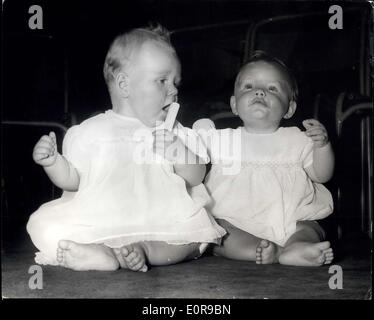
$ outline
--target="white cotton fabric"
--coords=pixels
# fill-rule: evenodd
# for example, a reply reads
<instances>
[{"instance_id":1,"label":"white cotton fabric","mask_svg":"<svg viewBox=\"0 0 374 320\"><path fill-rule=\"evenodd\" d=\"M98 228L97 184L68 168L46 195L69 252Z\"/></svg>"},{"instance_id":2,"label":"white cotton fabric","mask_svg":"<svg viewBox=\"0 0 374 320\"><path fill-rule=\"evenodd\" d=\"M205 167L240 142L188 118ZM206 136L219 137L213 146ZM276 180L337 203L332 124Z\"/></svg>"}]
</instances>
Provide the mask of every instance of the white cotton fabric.
<instances>
[{"instance_id":1,"label":"white cotton fabric","mask_svg":"<svg viewBox=\"0 0 374 320\"><path fill-rule=\"evenodd\" d=\"M139 159L151 150L152 142L151 129L145 126L137 119L119 115L109 110L69 129L63 141L63 155L78 170L80 177L79 190L74 193L64 192L62 197L41 206L30 218L27 228L33 242L40 251L39 260L49 264L55 263L57 244L60 239L67 239L82 243L103 243L110 247L118 247L139 241L152 240L163 241L173 244L185 244L193 242L207 242L218 243L225 232L204 208L210 200L203 183L187 190L184 179L174 173L172 164L150 152L155 157L151 163L139 163ZM184 140L189 136L189 142L185 141L189 148L199 146L198 137L193 131L182 126L178 122L175 133L183 135ZM206 160L203 147L194 152Z\"/></svg>"},{"instance_id":2,"label":"white cotton fabric","mask_svg":"<svg viewBox=\"0 0 374 320\"><path fill-rule=\"evenodd\" d=\"M209 151L212 163L212 168L206 179L205 184L213 200L207 207L215 218L224 219L239 228L260 238L267 239L283 246L287 240L296 231L296 222L302 220L315 220L327 217L333 210L333 201L330 192L321 184L312 182L304 169L313 164L313 141L296 127L286 128L280 127L276 132L265 134L250 134L242 127L238 128L218 130L214 129L198 131ZM228 150L227 145L239 145L239 151ZM228 167L235 168L235 163L238 170L227 171Z\"/></svg>"}]
</instances>

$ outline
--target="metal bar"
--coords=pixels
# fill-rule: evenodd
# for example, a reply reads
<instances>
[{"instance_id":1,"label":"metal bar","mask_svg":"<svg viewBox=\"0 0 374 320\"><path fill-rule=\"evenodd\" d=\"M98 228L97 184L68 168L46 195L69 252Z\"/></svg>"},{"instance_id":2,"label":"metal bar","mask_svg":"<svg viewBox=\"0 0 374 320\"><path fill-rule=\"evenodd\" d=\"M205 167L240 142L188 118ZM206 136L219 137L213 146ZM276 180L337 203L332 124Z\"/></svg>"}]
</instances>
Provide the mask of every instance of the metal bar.
<instances>
[{"instance_id":1,"label":"metal bar","mask_svg":"<svg viewBox=\"0 0 374 320\"><path fill-rule=\"evenodd\" d=\"M254 51L255 45L255 36L259 28L267 24L277 22L281 22L286 20L297 19L301 19L307 17L322 15L327 15L327 13L325 12L309 12L311 13L303 14L292 14L288 15L276 16L262 20L256 23L252 30L251 42L249 54L250 54Z\"/></svg>"},{"instance_id":2,"label":"metal bar","mask_svg":"<svg viewBox=\"0 0 374 320\"><path fill-rule=\"evenodd\" d=\"M62 124L57 122L39 121L10 121L6 120L1 122L3 124L9 125L34 126L51 127L55 127L65 132L69 129L68 128Z\"/></svg>"},{"instance_id":3,"label":"metal bar","mask_svg":"<svg viewBox=\"0 0 374 320\"><path fill-rule=\"evenodd\" d=\"M210 118L212 121L220 119L229 118L234 118L238 116L235 116L232 112L228 111L226 112L222 112L212 115Z\"/></svg>"},{"instance_id":4,"label":"metal bar","mask_svg":"<svg viewBox=\"0 0 374 320\"><path fill-rule=\"evenodd\" d=\"M184 28L172 30L171 33L172 34L187 32L203 30L220 27L234 26L239 25L247 24L253 22L250 20L241 20L237 21L229 22L213 24L197 26Z\"/></svg>"},{"instance_id":5,"label":"metal bar","mask_svg":"<svg viewBox=\"0 0 374 320\"><path fill-rule=\"evenodd\" d=\"M314 104L313 111L314 109L313 116L315 119L319 119L319 109L321 97L321 94L317 94L315 98L314 102L313 106Z\"/></svg>"},{"instance_id":6,"label":"metal bar","mask_svg":"<svg viewBox=\"0 0 374 320\"><path fill-rule=\"evenodd\" d=\"M14 121L6 120L1 122L1 124L10 125L30 126L41 127L53 127L57 128L63 131L65 134L68 129L67 127L62 124L57 122L41 121ZM55 186L52 182L51 187L51 198L54 199L55 195Z\"/></svg>"},{"instance_id":7,"label":"metal bar","mask_svg":"<svg viewBox=\"0 0 374 320\"><path fill-rule=\"evenodd\" d=\"M299 19L321 15L328 15L328 13L323 11L324 12L314 12L298 14L292 14L288 15L276 16L262 20L256 23L252 29L251 42L249 54L250 54L254 51L255 45L255 36L257 32L257 29L267 24L276 22L280 22L285 20L294 19ZM349 8L344 10L344 13L348 12L359 11L362 9L358 8Z\"/></svg>"},{"instance_id":8,"label":"metal bar","mask_svg":"<svg viewBox=\"0 0 374 320\"><path fill-rule=\"evenodd\" d=\"M341 116L339 120L340 121L340 125L350 116L357 111L362 110L364 110L373 109L373 105L374 104L366 102L368 103L360 103L353 106L341 114Z\"/></svg>"},{"instance_id":9,"label":"metal bar","mask_svg":"<svg viewBox=\"0 0 374 320\"><path fill-rule=\"evenodd\" d=\"M365 17L361 20L360 31L360 38L359 59L359 91L361 95L365 95L365 69L366 61L364 57L365 57L365 35L364 30L365 32L365 25L366 15L362 15Z\"/></svg>"},{"instance_id":10,"label":"metal bar","mask_svg":"<svg viewBox=\"0 0 374 320\"><path fill-rule=\"evenodd\" d=\"M68 69L69 65L68 62L68 50L66 46L64 49L64 113L67 114L68 114L69 110L69 74Z\"/></svg>"},{"instance_id":11,"label":"metal bar","mask_svg":"<svg viewBox=\"0 0 374 320\"><path fill-rule=\"evenodd\" d=\"M242 58L242 63L244 63L250 55L251 45L251 41L253 33L253 29L255 26L255 24L253 22L248 29L246 33L245 43L244 50Z\"/></svg>"},{"instance_id":12,"label":"metal bar","mask_svg":"<svg viewBox=\"0 0 374 320\"><path fill-rule=\"evenodd\" d=\"M342 108L346 93L345 92L341 92L343 93L340 93L337 100L335 114L336 128L337 136L340 137L342 127L342 123L343 121L341 120L342 114Z\"/></svg>"},{"instance_id":13,"label":"metal bar","mask_svg":"<svg viewBox=\"0 0 374 320\"><path fill-rule=\"evenodd\" d=\"M342 239L345 225L345 220L342 214L342 203L341 176L341 167L340 162L337 162L338 166L339 174L337 175L338 179L337 195L337 207L338 219L337 223L338 239ZM342 150L342 145L340 137L341 135L342 123L340 119L342 112L342 108L346 93L342 92L338 95L335 111L336 132L338 139L338 146L340 153Z\"/></svg>"},{"instance_id":14,"label":"metal bar","mask_svg":"<svg viewBox=\"0 0 374 320\"><path fill-rule=\"evenodd\" d=\"M368 72L367 75L368 82L367 83L367 95L371 97L372 97L373 92L373 88L372 86L374 78L374 41L373 37L374 33L374 2L370 0L371 10L369 16L372 16L369 20L369 35L368 39L369 43L369 59L369 63L367 63Z\"/></svg>"},{"instance_id":15,"label":"metal bar","mask_svg":"<svg viewBox=\"0 0 374 320\"><path fill-rule=\"evenodd\" d=\"M366 122L364 118L360 120L360 131L361 153L361 194L360 198L361 206L361 231L365 232L365 211L366 207L365 194L365 132Z\"/></svg>"},{"instance_id":16,"label":"metal bar","mask_svg":"<svg viewBox=\"0 0 374 320\"><path fill-rule=\"evenodd\" d=\"M371 150L372 142L372 132L371 119L369 115L367 118L366 116L366 137L367 141L366 145L367 159L367 177L368 175L367 182L368 188L367 192L368 204L368 211L367 218L368 228L368 232L371 239L372 237L372 227L373 207L373 203L372 196L373 198L372 181L372 148Z\"/></svg>"}]
</instances>

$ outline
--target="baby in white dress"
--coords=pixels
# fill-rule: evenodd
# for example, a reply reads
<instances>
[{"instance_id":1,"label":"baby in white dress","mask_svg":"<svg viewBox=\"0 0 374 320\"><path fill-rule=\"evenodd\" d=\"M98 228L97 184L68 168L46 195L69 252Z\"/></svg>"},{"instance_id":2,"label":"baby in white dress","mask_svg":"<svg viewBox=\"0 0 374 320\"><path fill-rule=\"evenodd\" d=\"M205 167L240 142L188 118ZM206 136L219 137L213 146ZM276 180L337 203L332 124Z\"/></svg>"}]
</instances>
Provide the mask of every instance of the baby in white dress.
<instances>
[{"instance_id":1,"label":"baby in white dress","mask_svg":"<svg viewBox=\"0 0 374 320\"><path fill-rule=\"evenodd\" d=\"M242 119L244 126L234 130L230 129L216 130L213 123L207 119L198 120L193 126L204 140L211 157L212 168L206 179L206 186L213 200L207 208L228 233L224 238L222 244L214 247L214 254L233 259L255 261L259 264L277 263L300 266L316 266L331 263L333 256L333 252L322 228L315 220L324 218L333 212L333 203L331 194L322 184L332 177L334 165L334 155L324 125L313 119L302 121L306 131L302 132L296 127L280 127L281 118L291 118L296 109L297 87L295 79L283 62L258 51L241 69L236 79L234 93L230 101L233 113Z\"/></svg>"},{"instance_id":2,"label":"baby in white dress","mask_svg":"<svg viewBox=\"0 0 374 320\"><path fill-rule=\"evenodd\" d=\"M171 131L163 129L159 124L164 122L171 104L176 101L181 74L179 61L166 30L159 26L155 28L135 29L116 38L109 49L104 66L104 74L109 90L113 108L69 129L63 141L63 156L57 152L55 135L52 131L48 136L43 136L35 146L33 156L35 162L42 166L54 184L64 190L62 197L43 205L32 214L27 225L27 229L34 244L40 251L36 256L37 263L57 265L76 270L115 270L120 267L138 271L147 271L149 265L167 265L200 256L209 243L218 243L225 232L204 209L209 197L202 182L205 172L205 164L187 164L181 159L176 162L166 151L170 147L187 156L201 158L193 146L198 144L199 137L191 130L184 127L176 121ZM143 158L143 153L153 155ZM185 140L188 135L190 143Z\"/></svg>"}]
</instances>

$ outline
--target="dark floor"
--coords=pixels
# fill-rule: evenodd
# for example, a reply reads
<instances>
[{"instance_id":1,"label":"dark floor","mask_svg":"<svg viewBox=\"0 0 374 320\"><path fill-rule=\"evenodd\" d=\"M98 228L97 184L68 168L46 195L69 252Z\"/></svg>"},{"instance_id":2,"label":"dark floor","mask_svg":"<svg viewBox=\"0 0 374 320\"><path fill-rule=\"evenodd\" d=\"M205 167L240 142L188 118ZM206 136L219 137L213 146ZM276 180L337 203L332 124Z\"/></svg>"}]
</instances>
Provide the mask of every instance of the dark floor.
<instances>
[{"instance_id":1,"label":"dark floor","mask_svg":"<svg viewBox=\"0 0 374 320\"><path fill-rule=\"evenodd\" d=\"M332 264L341 266L343 273L343 289L337 289L333 290L329 288L329 278L335 274L329 272L329 266L317 267L294 267L278 265L257 265L252 262L246 262L234 261L208 255L196 260L172 266L153 268L146 273L137 273L126 270L120 270L113 272L78 272L58 267L48 266L43 266L43 289L37 289L31 290L28 285L29 278L33 275L28 273L30 266L34 264L34 250L28 239L21 248L11 250L7 248L2 251L2 294L4 298L188 298L231 299L235 298L258 299L366 299L371 285L371 255L370 242L366 237L352 238L347 237L345 242L335 245L337 258Z\"/></svg>"}]
</instances>

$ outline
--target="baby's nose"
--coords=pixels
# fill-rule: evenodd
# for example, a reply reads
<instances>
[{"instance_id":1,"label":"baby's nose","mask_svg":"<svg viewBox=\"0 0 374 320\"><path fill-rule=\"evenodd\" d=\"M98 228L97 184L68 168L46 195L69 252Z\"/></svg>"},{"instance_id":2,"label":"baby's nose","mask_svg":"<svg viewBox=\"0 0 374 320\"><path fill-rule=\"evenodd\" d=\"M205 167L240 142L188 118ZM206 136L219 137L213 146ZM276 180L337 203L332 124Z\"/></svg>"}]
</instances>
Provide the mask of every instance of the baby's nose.
<instances>
[{"instance_id":1,"label":"baby's nose","mask_svg":"<svg viewBox=\"0 0 374 320\"><path fill-rule=\"evenodd\" d=\"M171 85L169 88L168 95L176 95L178 94L178 90L175 85Z\"/></svg>"},{"instance_id":2,"label":"baby's nose","mask_svg":"<svg viewBox=\"0 0 374 320\"><path fill-rule=\"evenodd\" d=\"M258 88L255 92L256 96L263 97L265 96L265 93L263 89Z\"/></svg>"}]
</instances>

